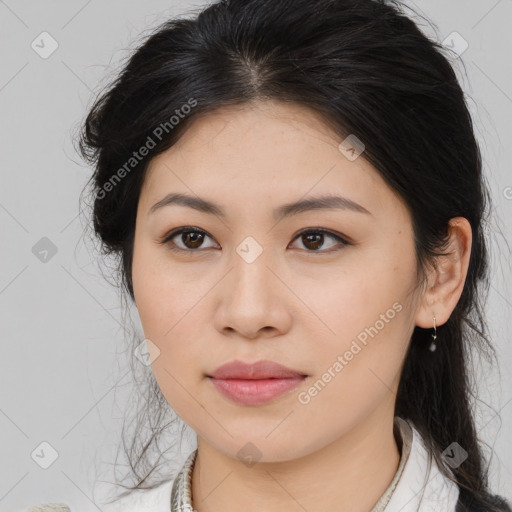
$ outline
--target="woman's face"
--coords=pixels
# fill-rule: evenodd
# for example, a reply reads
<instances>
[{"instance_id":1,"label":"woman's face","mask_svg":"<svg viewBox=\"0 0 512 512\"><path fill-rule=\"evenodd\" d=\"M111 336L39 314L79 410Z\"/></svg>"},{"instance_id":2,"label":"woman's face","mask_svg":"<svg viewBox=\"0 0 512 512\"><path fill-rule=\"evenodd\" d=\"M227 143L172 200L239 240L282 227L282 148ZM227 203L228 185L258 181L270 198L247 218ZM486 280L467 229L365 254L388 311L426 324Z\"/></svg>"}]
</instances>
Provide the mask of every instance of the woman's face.
<instances>
[{"instance_id":1,"label":"woman's face","mask_svg":"<svg viewBox=\"0 0 512 512\"><path fill-rule=\"evenodd\" d=\"M151 161L138 204L133 261L133 290L145 335L161 352L151 365L160 388L174 411L197 432L199 439L229 457L240 458L250 452L262 462L291 460L320 450L365 424L391 420L402 365L413 328L420 298L416 288L416 265L411 218L406 206L365 159L344 146L315 113L303 106L263 102L241 107L222 108L195 121L177 144ZM234 383L210 378L218 367L234 360L250 364L262 360L277 362L305 377ZM215 204L218 211L205 211L174 202L151 209L169 194L181 194ZM291 204L322 196L339 196L346 199L322 208L282 208ZM174 229L189 226L188 232L166 237ZM233 390L236 396L221 393L222 384ZM282 385L287 390L275 396L271 390Z\"/></svg>"}]
</instances>

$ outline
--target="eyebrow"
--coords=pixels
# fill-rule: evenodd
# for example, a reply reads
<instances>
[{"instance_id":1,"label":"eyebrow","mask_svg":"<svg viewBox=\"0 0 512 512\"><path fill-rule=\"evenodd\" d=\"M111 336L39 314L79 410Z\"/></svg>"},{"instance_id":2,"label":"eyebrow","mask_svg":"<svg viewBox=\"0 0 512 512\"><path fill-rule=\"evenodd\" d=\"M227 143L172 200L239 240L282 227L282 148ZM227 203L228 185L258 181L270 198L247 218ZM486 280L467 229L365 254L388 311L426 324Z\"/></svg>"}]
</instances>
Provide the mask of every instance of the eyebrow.
<instances>
[{"instance_id":1,"label":"eyebrow","mask_svg":"<svg viewBox=\"0 0 512 512\"><path fill-rule=\"evenodd\" d=\"M368 210L359 204L345 197L333 195L323 195L306 198L295 202L284 204L273 211L274 220L278 220L311 210L328 209L350 210L351 211L372 215ZM214 215L219 217L225 219L227 216L223 208L208 200L201 198L179 193L170 193L151 207L148 213L148 215L166 206L177 205L188 207L204 213Z\"/></svg>"}]
</instances>

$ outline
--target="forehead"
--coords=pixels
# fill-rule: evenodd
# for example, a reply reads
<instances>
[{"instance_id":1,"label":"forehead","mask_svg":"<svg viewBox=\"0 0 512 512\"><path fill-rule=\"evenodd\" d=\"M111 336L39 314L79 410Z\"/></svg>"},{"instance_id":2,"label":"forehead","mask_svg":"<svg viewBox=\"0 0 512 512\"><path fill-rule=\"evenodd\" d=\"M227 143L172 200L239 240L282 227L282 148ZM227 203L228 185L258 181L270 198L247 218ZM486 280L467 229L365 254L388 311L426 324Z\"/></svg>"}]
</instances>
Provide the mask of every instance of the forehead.
<instances>
[{"instance_id":1,"label":"forehead","mask_svg":"<svg viewBox=\"0 0 512 512\"><path fill-rule=\"evenodd\" d=\"M206 198L222 197L222 204L240 204L256 207L263 202L280 204L313 195L341 194L363 205L390 207L400 198L387 185L374 167L361 156L351 162L338 147L343 140L318 113L303 105L267 101L237 106L223 107L195 118L176 144L153 159L148 166L141 200L148 209L168 192L182 192Z\"/></svg>"}]
</instances>

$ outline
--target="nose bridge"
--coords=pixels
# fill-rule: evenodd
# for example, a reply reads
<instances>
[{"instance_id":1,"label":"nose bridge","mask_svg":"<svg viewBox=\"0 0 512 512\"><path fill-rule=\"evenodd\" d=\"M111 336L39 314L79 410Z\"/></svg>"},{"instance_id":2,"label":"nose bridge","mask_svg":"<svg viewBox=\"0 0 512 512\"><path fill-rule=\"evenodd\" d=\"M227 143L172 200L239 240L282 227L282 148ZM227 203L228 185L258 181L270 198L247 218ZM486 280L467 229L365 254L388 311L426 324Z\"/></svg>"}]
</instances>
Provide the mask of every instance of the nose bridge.
<instances>
[{"instance_id":1,"label":"nose bridge","mask_svg":"<svg viewBox=\"0 0 512 512\"><path fill-rule=\"evenodd\" d=\"M269 300L267 288L274 277L268 267L272 266L270 259L270 249L266 248L254 236L247 236L237 246L233 255L233 271L232 282L233 290L238 294L248 294L249 297L256 295L263 291L266 297L256 297L256 299Z\"/></svg>"},{"instance_id":2,"label":"nose bridge","mask_svg":"<svg viewBox=\"0 0 512 512\"><path fill-rule=\"evenodd\" d=\"M283 291L278 284L278 280L271 269L277 265L272 260L271 249L266 249L253 236L248 236L240 242L231 256L229 264L231 270L222 293L217 319L217 328L221 329L230 328L236 330L245 337L254 338L261 329L267 327L274 327L280 332L286 328L290 319L284 307L285 303L280 295Z\"/></svg>"}]
</instances>

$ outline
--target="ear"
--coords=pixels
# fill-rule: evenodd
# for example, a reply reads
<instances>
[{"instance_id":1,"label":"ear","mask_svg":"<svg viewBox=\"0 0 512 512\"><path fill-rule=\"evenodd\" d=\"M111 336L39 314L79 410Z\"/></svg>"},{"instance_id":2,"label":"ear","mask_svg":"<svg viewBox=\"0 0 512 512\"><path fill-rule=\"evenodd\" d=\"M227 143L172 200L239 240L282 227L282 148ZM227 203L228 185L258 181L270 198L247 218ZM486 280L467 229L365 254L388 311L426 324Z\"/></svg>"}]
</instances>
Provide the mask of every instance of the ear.
<instances>
[{"instance_id":1,"label":"ear","mask_svg":"<svg viewBox=\"0 0 512 512\"><path fill-rule=\"evenodd\" d=\"M415 319L416 325L423 328L433 328L433 318L435 314L437 326L444 324L449 318L461 296L466 278L469 265L472 242L472 232L470 222L464 217L451 218L448 225L449 237L449 243L446 256L437 256L435 262L435 268L431 272L428 278L428 283L422 295Z\"/></svg>"}]
</instances>

